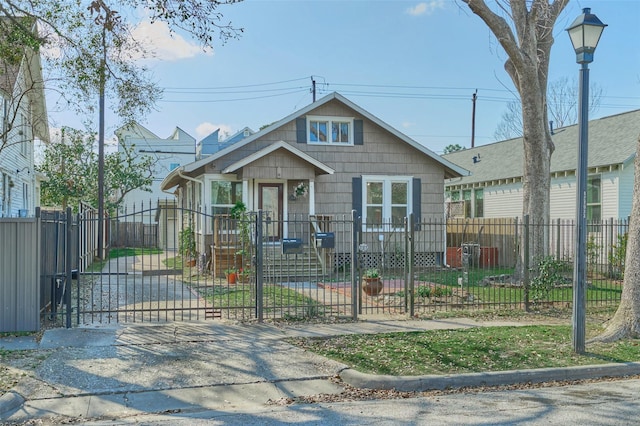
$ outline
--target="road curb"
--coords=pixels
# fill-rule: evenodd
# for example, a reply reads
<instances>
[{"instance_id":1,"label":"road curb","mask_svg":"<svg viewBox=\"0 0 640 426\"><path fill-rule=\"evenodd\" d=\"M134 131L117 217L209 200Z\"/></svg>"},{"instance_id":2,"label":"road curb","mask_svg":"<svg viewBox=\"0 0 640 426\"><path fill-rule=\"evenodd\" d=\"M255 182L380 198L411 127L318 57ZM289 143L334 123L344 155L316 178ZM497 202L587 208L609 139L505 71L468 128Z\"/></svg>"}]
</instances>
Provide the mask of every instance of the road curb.
<instances>
[{"instance_id":1,"label":"road curb","mask_svg":"<svg viewBox=\"0 0 640 426\"><path fill-rule=\"evenodd\" d=\"M0 397L0 414L3 414L13 410L21 406L25 401L24 397L18 393L12 390L11 390L1 396Z\"/></svg>"},{"instance_id":2,"label":"road curb","mask_svg":"<svg viewBox=\"0 0 640 426\"><path fill-rule=\"evenodd\" d=\"M457 374L453 375L398 376L366 374L352 369L346 369L340 372L340 376L343 382L358 388L395 390L402 391L417 391L440 390L455 388L489 386L511 385L521 383L536 383L552 381L581 380L608 377L622 377L640 374L640 362L632 362L628 363L622 363L556 368L548 368L525 370L515 370L495 372Z\"/></svg>"}]
</instances>

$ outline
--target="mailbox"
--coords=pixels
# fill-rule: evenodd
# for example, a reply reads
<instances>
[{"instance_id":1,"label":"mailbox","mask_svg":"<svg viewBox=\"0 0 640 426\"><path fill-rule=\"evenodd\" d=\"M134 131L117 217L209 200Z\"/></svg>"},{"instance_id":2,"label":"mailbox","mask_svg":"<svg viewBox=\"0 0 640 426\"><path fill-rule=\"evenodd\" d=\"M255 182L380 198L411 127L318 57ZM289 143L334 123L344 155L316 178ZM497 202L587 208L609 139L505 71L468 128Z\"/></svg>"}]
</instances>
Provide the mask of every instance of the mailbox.
<instances>
[{"instance_id":1,"label":"mailbox","mask_svg":"<svg viewBox=\"0 0 640 426\"><path fill-rule=\"evenodd\" d=\"M335 248L335 236L333 232L327 232L325 233L316 233L315 236L316 247L321 248Z\"/></svg>"},{"instance_id":2,"label":"mailbox","mask_svg":"<svg viewBox=\"0 0 640 426\"><path fill-rule=\"evenodd\" d=\"M299 254L303 253L302 240L303 239L297 238L282 239L282 254Z\"/></svg>"}]
</instances>

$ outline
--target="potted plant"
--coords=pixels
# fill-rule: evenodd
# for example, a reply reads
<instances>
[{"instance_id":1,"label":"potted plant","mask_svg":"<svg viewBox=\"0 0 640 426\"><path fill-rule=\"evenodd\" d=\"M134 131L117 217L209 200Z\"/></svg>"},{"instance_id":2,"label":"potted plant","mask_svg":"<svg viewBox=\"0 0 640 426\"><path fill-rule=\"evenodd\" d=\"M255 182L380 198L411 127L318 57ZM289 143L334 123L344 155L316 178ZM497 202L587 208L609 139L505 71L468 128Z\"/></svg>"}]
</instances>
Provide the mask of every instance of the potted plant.
<instances>
[{"instance_id":1,"label":"potted plant","mask_svg":"<svg viewBox=\"0 0 640 426\"><path fill-rule=\"evenodd\" d=\"M365 293L370 296L378 295L382 291L383 287L383 283L380 275L378 269L374 268L371 268L364 271L362 282L362 286Z\"/></svg>"},{"instance_id":2,"label":"potted plant","mask_svg":"<svg viewBox=\"0 0 640 426\"><path fill-rule=\"evenodd\" d=\"M238 282L243 283L247 283L251 281L251 279L253 271L251 267L247 266L246 268L242 268L238 270L237 276Z\"/></svg>"},{"instance_id":3,"label":"potted plant","mask_svg":"<svg viewBox=\"0 0 640 426\"><path fill-rule=\"evenodd\" d=\"M235 268L229 268L231 269L226 269L224 272L227 279L228 284L235 284L237 280L237 272Z\"/></svg>"}]
</instances>

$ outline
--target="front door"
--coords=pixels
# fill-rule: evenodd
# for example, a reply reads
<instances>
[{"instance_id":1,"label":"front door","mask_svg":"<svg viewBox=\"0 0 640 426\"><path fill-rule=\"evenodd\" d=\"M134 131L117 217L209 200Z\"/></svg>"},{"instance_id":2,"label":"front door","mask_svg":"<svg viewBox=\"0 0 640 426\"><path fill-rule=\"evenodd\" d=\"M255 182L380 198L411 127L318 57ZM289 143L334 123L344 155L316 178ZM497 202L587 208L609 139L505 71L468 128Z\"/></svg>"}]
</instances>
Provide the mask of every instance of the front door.
<instances>
[{"instance_id":1,"label":"front door","mask_svg":"<svg viewBox=\"0 0 640 426\"><path fill-rule=\"evenodd\" d=\"M266 241L280 241L282 237L283 211L283 184L277 183L259 183L259 193L258 208L263 210L264 218L263 236Z\"/></svg>"}]
</instances>

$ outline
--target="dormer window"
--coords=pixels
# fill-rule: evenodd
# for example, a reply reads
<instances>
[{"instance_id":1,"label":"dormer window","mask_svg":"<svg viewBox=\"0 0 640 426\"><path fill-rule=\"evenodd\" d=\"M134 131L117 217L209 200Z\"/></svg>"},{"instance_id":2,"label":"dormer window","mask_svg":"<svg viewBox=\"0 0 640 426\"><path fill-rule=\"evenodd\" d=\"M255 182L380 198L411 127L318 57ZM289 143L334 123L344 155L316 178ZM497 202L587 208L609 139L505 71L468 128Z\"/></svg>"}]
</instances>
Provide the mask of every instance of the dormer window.
<instances>
[{"instance_id":1,"label":"dormer window","mask_svg":"<svg viewBox=\"0 0 640 426\"><path fill-rule=\"evenodd\" d=\"M309 116L307 119L307 127L308 143L327 144L336 144L353 145L353 118Z\"/></svg>"}]
</instances>

